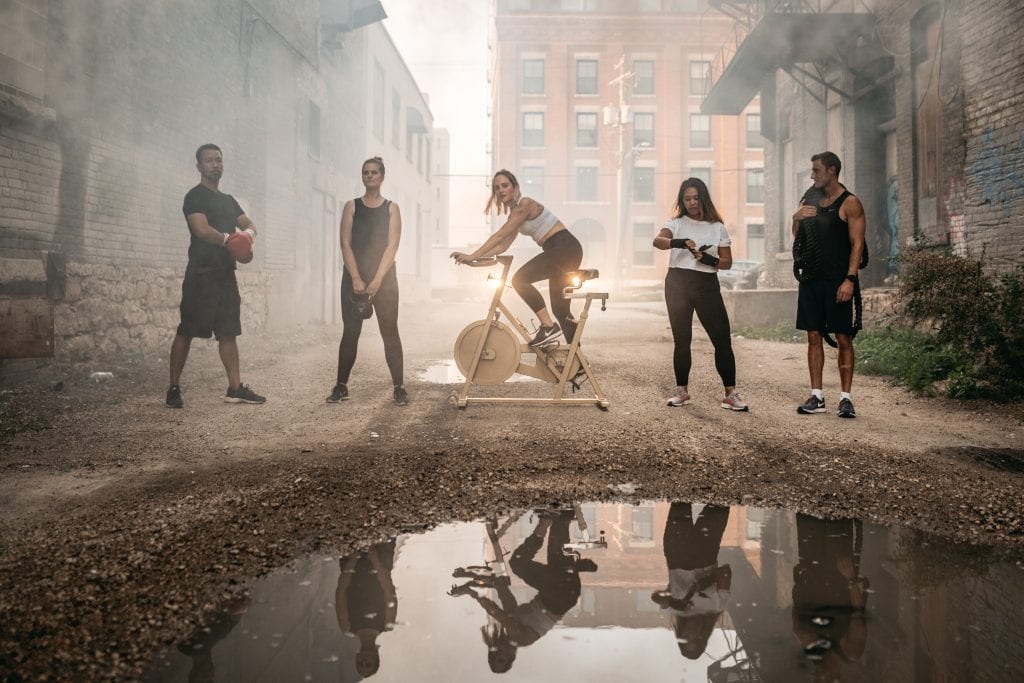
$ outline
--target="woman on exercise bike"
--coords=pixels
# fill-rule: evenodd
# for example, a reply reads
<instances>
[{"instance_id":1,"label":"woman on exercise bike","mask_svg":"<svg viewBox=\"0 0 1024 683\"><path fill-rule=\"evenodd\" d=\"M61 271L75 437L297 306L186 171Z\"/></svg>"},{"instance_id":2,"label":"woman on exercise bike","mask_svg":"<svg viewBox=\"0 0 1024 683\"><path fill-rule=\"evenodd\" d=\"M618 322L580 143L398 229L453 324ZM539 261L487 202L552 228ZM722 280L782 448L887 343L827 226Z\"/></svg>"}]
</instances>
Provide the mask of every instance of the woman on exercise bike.
<instances>
[{"instance_id":1,"label":"woman on exercise bike","mask_svg":"<svg viewBox=\"0 0 1024 683\"><path fill-rule=\"evenodd\" d=\"M494 233L476 250L469 254L456 251L449 255L458 263L498 255L508 250L519 234L529 235L541 248L542 253L532 258L519 269L512 278L512 286L539 319L541 327L528 345L535 347L551 342L563 333L566 340L571 342L577 326L570 316L570 301L563 296L563 289L570 284L571 274L579 270L582 260L582 246L550 209L530 198L522 195L518 180L509 170L498 170L492 180L492 192L484 211L489 214L493 208L500 215L508 214L508 218L502 227ZM553 319L533 282L548 280Z\"/></svg>"}]
</instances>

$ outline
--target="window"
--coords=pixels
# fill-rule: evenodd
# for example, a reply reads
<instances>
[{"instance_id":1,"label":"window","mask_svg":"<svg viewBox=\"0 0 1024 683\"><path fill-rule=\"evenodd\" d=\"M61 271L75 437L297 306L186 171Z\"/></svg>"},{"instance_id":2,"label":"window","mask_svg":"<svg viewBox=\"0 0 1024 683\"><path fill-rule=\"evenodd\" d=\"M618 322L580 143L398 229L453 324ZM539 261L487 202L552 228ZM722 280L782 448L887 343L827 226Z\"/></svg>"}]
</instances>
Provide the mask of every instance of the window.
<instances>
[{"instance_id":1,"label":"window","mask_svg":"<svg viewBox=\"0 0 1024 683\"><path fill-rule=\"evenodd\" d=\"M701 180L710 187L711 181L712 169L709 167L692 167L690 171L690 176Z\"/></svg>"},{"instance_id":2,"label":"window","mask_svg":"<svg viewBox=\"0 0 1024 683\"><path fill-rule=\"evenodd\" d=\"M706 61L690 61L690 95L699 96L703 97L706 91L707 82L710 74L710 62Z\"/></svg>"},{"instance_id":3,"label":"window","mask_svg":"<svg viewBox=\"0 0 1024 683\"><path fill-rule=\"evenodd\" d=\"M519 177L522 194L538 201L543 201L544 195L544 168L539 166L523 166Z\"/></svg>"},{"instance_id":4,"label":"window","mask_svg":"<svg viewBox=\"0 0 1024 683\"><path fill-rule=\"evenodd\" d=\"M656 12L661 10L661 0L638 0L638 9L643 12Z\"/></svg>"},{"instance_id":5,"label":"window","mask_svg":"<svg viewBox=\"0 0 1024 683\"><path fill-rule=\"evenodd\" d=\"M941 29L941 17L937 5L926 5L913 20L911 28L911 56L914 111L914 140L916 168L916 187L917 199L937 197L939 169L939 142L941 134L941 105L939 95L939 79L936 59L941 57L939 45ZM928 224L933 217L930 206L927 214L918 219ZM991 198L985 193L987 201ZM833 150L840 154L842 150Z\"/></svg>"},{"instance_id":6,"label":"window","mask_svg":"<svg viewBox=\"0 0 1024 683\"><path fill-rule=\"evenodd\" d=\"M576 11L580 12L593 11L597 10L597 0L561 0L560 6L563 11Z\"/></svg>"},{"instance_id":7,"label":"window","mask_svg":"<svg viewBox=\"0 0 1024 683\"><path fill-rule=\"evenodd\" d=\"M531 0L508 0L508 10L530 10L532 5Z\"/></svg>"},{"instance_id":8,"label":"window","mask_svg":"<svg viewBox=\"0 0 1024 683\"><path fill-rule=\"evenodd\" d=\"M385 75L384 70L380 63L375 60L374 67L374 75L373 118L372 122L373 132L377 139L383 141L384 139L385 117Z\"/></svg>"},{"instance_id":9,"label":"window","mask_svg":"<svg viewBox=\"0 0 1024 683\"><path fill-rule=\"evenodd\" d=\"M47 59L46 55L47 37L47 2L21 0L13 3L9 1L0 3L0 70L0 84L9 86L42 100L45 94Z\"/></svg>"},{"instance_id":10,"label":"window","mask_svg":"<svg viewBox=\"0 0 1024 683\"><path fill-rule=\"evenodd\" d=\"M760 114L748 114L746 117L746 148L763 148L764 142L760 129L761 123L761 119Z\"/></svg>"},{"instance_id":11,"label":"window","mask_svg":"<svg viewBox=\"0 0 1024 683\"><path fill-rule=\"evenodd\" d=\"M432 164L433 140L428 138L426 146L425 176L428 183L432 181Z\"/></svg>"},{"instance_id":12,"label":"window","mask_svg":"<svg viewBox=\"0 0 1024 683\"><path fill-rule=\"evenodd\" d=\"M655 224L651 222L639 222L634 224L633 255L633 265L638 266L654 266L654 248L652 244L655 233Z\"/></svg>"},{"instance_id":13,"label":"window","mask_svg":"<svg viewBox=\"0 0 1024 683\"><path fill-rule=\"evenodd\" d=\"M321 112L319 106L312 101L309 101L309 115L308 146L308 152L311 157L315 159L320 159L321 131Z\"/></svg>"},{"instance_id":14,"label":"window","mask_svg":"<svg viewBox=\"0 0 1024 683\"><path fill-rule=\"evenodd\" d=\"M764 229L764 224L747 224L747 259L764 263L765 254Z\"/></svg>"},{"instance_id":15,"label":"window","mask_svg":"<svg viewBox=\"0 0 1024 683\"><path fill-rule=\"evenodd\" d=\"M598 147L597 118L597 112L578 112L576 115L577 122L576 141L576 147Z\"/></svg>"},{"instance_id":16,"label":"window","mask_svg":"<svg viewBox=\"0 0 1024 683\"><path fill-rule=\"evenodd\" d=\"M711 147L710 117L708 115L696 114L690 114L690 148L707 148Z\"/></svg>"},{"instance_id":17,"label":"window","mask_svg":"<svg viewBox=\"0 0 1024 683\"><path fill-rule=\"evenodd\" d=\"M637 202L644 202L651 203L655 201L654 168L650 167L634 167L633 172L633 200Z\"/></svg>"},{"instance_id":18,"label":"window","mask_svg":"<svg viewBox=\"0 0 1024 683\"><path fill-rule=\"evenodd\" d=\"M634 84L633 93L637 95L649 95L654 94L655 90L654 73L654 62L650 60L637 60L633 62L634 80Z\"/></svg>"},{"instance_id":19,"label":"window","mask_svg":"<svg viewBox=\"0 0 1024 683\"><path fill-rule=\"evenodd\" d=\"M524 112L523 117L523 147L544 147L544 112Z\"/></svg>"},{"instance_id":20,"label":"window","mask_svg":"<svg viewBox=\"0 0 1024 683\"><path fill-rule=\"evenodd\" d=\"M424 135L417 135L417 144L416 165L418 173L423 174L424 148Z\"/></svg>"},{"instance_id":21,"label":"window","mask_svg":"<svg viewBox=\"0 0 1024 683\"><path fill-rule=\"evenodd\" d=\"M655 118L654 113L646 112L638 112L634 114L633 141L634 146L640 145L645 143L653 148L655 140L654 134Z\"/></svg>"},{"instance_id":22,"label":"window","mask_svg":"<svg viewBox=\"0 0 1024 683\"><path fill-rule=\"evenodd\" d=\"M522 94L543 94L545 86L544 75L545 59L523 59L523 73Z\"/></svg>"},{"instance_id":23,"label":"window","mask_svg":"<svg viewBox=\"0 0 1024 683\"><path fill-rule=\"evenodd\" d=\"M764 174L763 169L747 169L746 176L746 183L747 187L746 194L746 203L750 204L763 203L764 187Z\"/></svg>"},{"instance_id":24,"label":"window","mask_svg":"<svg viewBox=\"0 0 1024 683\"><path fill-rule=\"evenodd\" d=\"M406 131L406 157L409 162L413 162L413 152L415 137L415 133L411 127L407 126Z\"/></svg>"},{"instance_id":25,"label":"window","mask_svg":"<svg viewBox=\"0 0 1024 683\"><path fill-rule=\"evenodd\" d=\"M598 84L597 80L598 70L598 60L582 59L576 61L576 94L598 94Z\"/></svg>"},{"instance_id":26,"label":"window","mask_svg":"<svg viewBox=\"0 0 1024 683\"><path fill-rule=\"evenodd\" d=\"M580 166L576 168L576 201L597 201L598 197L598 168L595 166Z\"/></svg>"},{"instance_id":27,"label":"window","mask_svg":"<svg viewBox=\"0 0 1024 683\"><path fill-rule=\"evenodd\" d=\"M401 143L401 97L397 91L393 89L392 100L392 116L391 139L392 144L396 149L400 149Z\"/></svg>"}]
</instances>

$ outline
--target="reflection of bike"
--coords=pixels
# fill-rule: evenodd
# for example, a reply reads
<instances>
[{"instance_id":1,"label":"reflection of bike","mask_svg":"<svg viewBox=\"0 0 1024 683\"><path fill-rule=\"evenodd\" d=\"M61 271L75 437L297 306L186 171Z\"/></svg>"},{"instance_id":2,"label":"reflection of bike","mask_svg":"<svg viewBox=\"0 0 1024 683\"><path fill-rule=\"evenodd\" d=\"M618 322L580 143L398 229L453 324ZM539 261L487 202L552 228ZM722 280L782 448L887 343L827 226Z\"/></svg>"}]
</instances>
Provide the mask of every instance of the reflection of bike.
<instances>
[{"instance_id":1,"label":"reflection of bike","mask_svg":"<svg viewBox=\"0 0 1024 683\"><path fill-rule=\"evenodd\" d=\"M501 301L513 256L506 254L463 262L472 267L502 266L501 274L494 281L496 285L486 317L467 325L457 338L454 355L457 366L466 378L461 390L453 390L449 403L463 409L470 403L555 404L595 404L606 410L609 405L580 346L592 301L598 298L604 311L608 296L606 292L578 291L585 281L597 278L597 270L580 270L571 276L571 285L564 288L564 297L572 299L585 299L585 305L577 321L575 331L567 346L554 342L537 347L528 346L531 335L523 323L514 316ZM516 373L526 375L555 385L552 398L470 397L470 385L491 386L503 383ZM589 379L595 398L564 397L567 385L574 392ZM535 360L531 365L523 361L523 354L534 354ZM500 314L504 314L508 324L499 321Z\"/></svg>"},{"instance_id":2,"label":"reflection of bike","mask_svg":"<svg viewBox=\"0 0 1024 683\"><path fill-rule=\"evenodd\" d=\"M470 579L462 586L453 585L449 594L454 595L467 586L486 588L493 588L497 581L508 583L509 579L505 561L506 552L502 549L500 538L519 518L511 516L498 528L496 517L488 520L485 526L495 560L485 560L484 565L470 565L456 568L453 572L452 577ZM597 539L591 537L589 527L579 504L573 506L573 514L580 532L581 539L576 541L569 539L561 546L562 555L578 562L583 559L580 550L601 549L608 548L604 530L600 530ZM564 513L543 509L536 512L537 516L552 518Z\"/></svg>"},{"instance_id":3,"label":"reflection of bike","mask_svg":"<svg viewBox=\"0 0 1024 683\"><path fill-rule=\"evenodd\" d=\"M499 537L518 519L511 518L499 529L495 518L485 524L495 559L484 564L457 568L453 573L453 577L470 579L461 585L453 585L448 594L455 597L466 596L473 598L488 615L489 621L481 630L491 670L496 673L506 672L512 667L519 647L529 646L548 633L577 602L581 593L580 572L597 571L597 565L590 558L580 558L579 548L584 545L570 543L569 525L575 516L582 531L587 528L580 509L577 505L574 510L543 510L536 513L537 523L532 533L523 540L511 555L508 564L516 576L537 591L531 600L520 603L512 590ZM586 548L606 546L603 537L597 541L589 539L589 532L584 532ZM546 563L535 559L547 537ZM477 591L491 588L496 592L497 601Z\"/></svg>"}]
</instances>

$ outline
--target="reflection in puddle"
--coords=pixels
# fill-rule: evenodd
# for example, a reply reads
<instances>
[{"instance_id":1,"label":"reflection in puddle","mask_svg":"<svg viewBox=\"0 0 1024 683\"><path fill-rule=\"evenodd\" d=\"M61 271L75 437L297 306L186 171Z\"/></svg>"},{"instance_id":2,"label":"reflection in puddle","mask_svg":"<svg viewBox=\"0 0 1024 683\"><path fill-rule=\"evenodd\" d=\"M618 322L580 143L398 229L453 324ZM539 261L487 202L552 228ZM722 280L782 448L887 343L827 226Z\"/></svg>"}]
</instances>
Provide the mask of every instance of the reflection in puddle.
<instances>
[{"instance_id":1,"label":"reflection in puddle","mask_svg":"<svg viewBox=\"0 0 1024 683\"><path fill-rule=\"evenodd\" d=\"M463 384L465 381L465 377L459 370L454 360L444 360L430 365L418 375L422 381L438 384ZM512 375L506 382L540 382L540 380L525 375L517 374Z\"/></svg>"},{"instance_id":2,"label":"reflection in puddle","mask_svg":"<svg viewBox=\"0 0 1024 683\"><path fill-rule=\"evenodd\" d=\"M157 660L148 680L289 680L476 681L494 678L523 681L585 681L1013 680L1024 660L1022 564L988 557L984 549L957 546L910 530L878 527L855 520L826 521L789 511L650 501L642 504L582 504L573 509L530 511L480 522L445 525L421 535L405 535L346 558L315 556L300 561L293 572L278 572L253 583L249 598L227 606L221 621Z\"/></svg>"}]
</instances>

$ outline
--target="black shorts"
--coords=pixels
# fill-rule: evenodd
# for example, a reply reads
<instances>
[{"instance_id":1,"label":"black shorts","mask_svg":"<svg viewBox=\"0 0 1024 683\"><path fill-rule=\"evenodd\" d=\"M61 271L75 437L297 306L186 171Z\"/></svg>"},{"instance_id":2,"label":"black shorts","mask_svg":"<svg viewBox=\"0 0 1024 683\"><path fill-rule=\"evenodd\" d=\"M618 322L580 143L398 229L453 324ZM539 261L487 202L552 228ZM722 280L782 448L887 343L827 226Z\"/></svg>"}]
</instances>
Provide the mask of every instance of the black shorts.
<instances>
[{"instance_id":1,"label":"black shorts","mask_svg":"<svg viewBox=\"0 0 1024 683\"><path fill-rule=\"evenodd\" d=\"M240 296L234 270L228 269L217 269L198 273L187 270L182 285L182 297L180 305L180 323L177 329L178 336L208 338L215 334L219 339L241 335L240 312Z\"/></svg>"},{"instance_id":2,"label":"black shorts","mask_svg":"<svg viewBox=\"0 0 1024 683\"><path fill-rule=\"evenodd\" d=\"M855 335L854 322L853 300L842 303L836 302L836 293L844 279L834 280L814 279L809 281L800 283L798 293L798 306L796 322L796 329L836 334Z\"/></svg>"}]
</instances>

